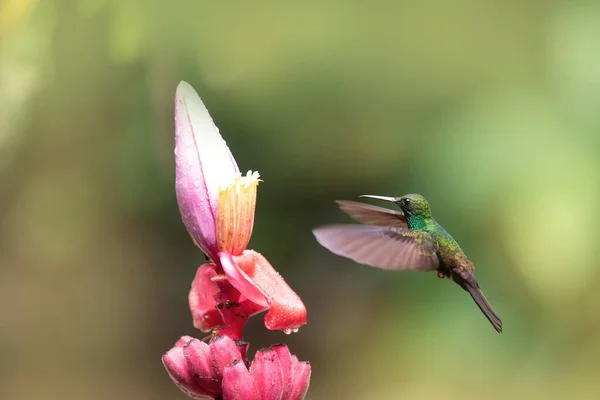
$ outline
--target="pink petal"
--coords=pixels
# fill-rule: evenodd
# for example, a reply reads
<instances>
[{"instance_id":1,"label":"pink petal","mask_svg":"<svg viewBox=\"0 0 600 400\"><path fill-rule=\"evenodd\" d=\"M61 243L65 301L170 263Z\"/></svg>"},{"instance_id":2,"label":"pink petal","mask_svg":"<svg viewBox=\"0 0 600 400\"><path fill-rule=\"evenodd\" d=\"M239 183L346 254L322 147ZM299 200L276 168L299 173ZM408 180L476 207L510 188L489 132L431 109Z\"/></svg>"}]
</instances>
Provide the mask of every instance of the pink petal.
<instances>
[{"instance_id":1,"label":"pink petal","mask_svg":"<svg viewBox=\"0 0 600 400\"><path fill-rule=\"evenodd\" d=\"M238 361L224 368L223 375L222 388L224 400L261 400L261 396L257 391L254 385L253 380L248 370L243 362Z\"/></svg>"},{"instance_id":2,"label":"pink petal","mask_svg":"<svg viewBox=\"0 0 600 400\"><path fill-rule=\"evenodd\" d=\"M174 347L182 347L189 342L194 339L193 337L189 336L183 336L176 342Z\"/></svg>"},{"instance_id":3,"label":"pink petal","mask_svg":"<svg viewBox=\"0 0 600 400\"><path fill-rule=\"evenodd\" d=\"M277 353L271 349L259 350L256 354L250 369L250 374L254 380L254 384L262 400L282 400L284 391L283 384L283 379L281 367Z\"/></svg>"},{"instance_id":4,"label":"pink petal","mask_svg":"<svg viewBox=\"0 0 600 400\"><path fill-rule=\"evenodd\" d=\"M217 211L218 187L223 184L227 184L239 170L235 161L227 145L220 135L200 97L190 85L182 81L177 88L175 100L175 117L176 133L175 148L176 170L176 191L179 208L184 223L195 244L215 262L217 254L215 223Z\"/></svg>"},{"instance_id":5,"label":"pink petal","mask_svg":"<svg viewBox=\"0 0 600 400\"><path fill-rule=\"evenodd\" d=\"M189 373L198 385L214 397L217 397L221 392L221 387L220 382L212 377L211 368L210 349L208 344L197 339L193 339L182 347L183 353L187 363Z\"/></svg>"},{"instance_id":6,"label":"pink petal","mask_svg":"<svg viewBox=\"0 0 600 400\"><path fill-rule=\"evenodd\" d=\"M286 345L281 344L271 346L271 348L277 355L279 359L282 372L283 390L282 398L286 400L289 396L292 389L292 375L293 361L291 353Z\"/></svg>"},{"instance_id":7,"label":"pink petal","mask_svg":"<svg viewBox=\"0 0 600 400\"><path fill-rule=\"evenodd\" d=\"M213 378L221 381L224 367L231 364L235 361L243 361L240 350L235 342L227 336L222 335L215 338L209 343L210 349L211 371Z\"/></svg>"},{"instance_id":8,"label":"pink petal","mask_svg":"<svg viewBox=\"0 0 600 400\"><path fill-rule=\"evenodd\" d=\"M235 342L237 346L241 356L241 360L244 361L246 360L247 352L249 345L249 343L241 340L235 340Z\"/></svg>"},{"instance_id":9,"label":"pink petal","mask_svg":"<svg viewBox=\"0 0 600 400\"><path fill-rule=\"evenodd\" d=\"M175 347L170 350L162 357L162 361L170 377L180 390L190 397L197 399L208 398L211 394L202 387L193 377L189 372L187 362L184 356L182 347Z\"/></svg>"},{"instance_id":10,"label":"pink petal","mask_svg":"<svg viewBox=\"0 0 600 400\"><path fill-rule=\"evenodd\" d=\"M246 259L238 259L244 256L235 256L235 262L233 256L227 253L221 252L219 256L223 269L231 285L250 301L264 307L268 306L267 300L262 290L258 288L254 282L236 263L240 261L245 263Z\"/></svg>"},{"instance_id":11,"label":"pink petal","mask_svg":"<svg viewBox=\"0 0 600 400\"><path fill-rule=\"evenodd\" d=\"M208 332L214 328L224 325L223 317L216 307L216 302L214 297L219 291L219 286L210 279L217 274L213 264L204 264L198 268L196 275L192 283L190 292L188 298L194 326L204 332Z\"/></svg>"},{"instance_id":12,"label":"pink petal","mask_svg":"<svg viewBox=\"0 0 600 400\"><path fill-rule=\"evenodd\" d=\"M296 362L293 366L293 372L292 389L289 396L287 400L301 400L305 398L309 386L311 373L311 365L307 362L298 362L296 358Z\"/></svg>"},{"instance_id":13,"label":"pink petal","mask_svg":"<svg viewBox=\"0 0 600 400\"><path fill-rule=\"evenodd\" d=\"M301 299L286 283L279 273L275 270L264 256L252 250L245 250L242 255L232 257L234 262L244 274L248 282L245 286L255 288L265 295L270 307L270 309L265 316L265 326L271 330L290 330L298 328L306 323L306 309ZM236 287L242 294L247 295L240 288Z\"/></svg>"}]
</instances>

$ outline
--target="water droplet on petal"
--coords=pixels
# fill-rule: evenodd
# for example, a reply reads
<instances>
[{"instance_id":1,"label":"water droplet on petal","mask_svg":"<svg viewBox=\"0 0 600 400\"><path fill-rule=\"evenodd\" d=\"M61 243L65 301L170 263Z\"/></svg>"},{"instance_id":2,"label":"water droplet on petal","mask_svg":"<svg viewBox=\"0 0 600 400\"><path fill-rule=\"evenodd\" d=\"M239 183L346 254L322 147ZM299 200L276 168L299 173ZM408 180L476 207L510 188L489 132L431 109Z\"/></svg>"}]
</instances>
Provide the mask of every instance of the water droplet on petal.
<instances>
[{"instance_id":1,"label":"water droplet on petal","mask_svg":"<svg viewBox=\"0 0 600 400\"><path fill-rule=\"evenodd\" d=\"M297 333L299 330L299 328L295 328L291 331L293 331L293 333Z\"/></svg>"},{"instance_id":2,"label":"water droplet on petal","mask_svg":"<svg viewBox=\"0 0 600 400\"><path fill-rule=\"evenodd\" d=\"M285 331L284 329L284 334L289 335L293 332L292 331L291 329L286 329Z\"/></svg>"},{"instance_id":3,"label":"water droplet on petal","mask_svg":"<svg viewBox=\"0 0 600 400\"><path fill-rule=\"evenodd\" d=\"M200 182L197 180L196 179L193 183L194 187L198 188L200 186Z\"/></svg>"}]
</instances>

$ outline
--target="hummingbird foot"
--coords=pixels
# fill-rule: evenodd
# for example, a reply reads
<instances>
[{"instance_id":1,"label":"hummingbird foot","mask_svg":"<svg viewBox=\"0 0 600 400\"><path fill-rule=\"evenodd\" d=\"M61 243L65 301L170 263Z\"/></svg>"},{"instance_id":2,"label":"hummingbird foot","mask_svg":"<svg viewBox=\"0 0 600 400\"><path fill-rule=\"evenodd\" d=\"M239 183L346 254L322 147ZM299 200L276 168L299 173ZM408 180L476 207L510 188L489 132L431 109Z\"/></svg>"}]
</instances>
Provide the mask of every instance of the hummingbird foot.
<instances>
[{"instance_id":1,"label":"hummingbird foot","mask_svg":"<svg viewBox=\"0 0 600 400\"><path fill-rule=\"evenodd\" d=\"M440 278L444 278L447 276L439 269L436 270L437 274L437 277Z\"/></svg>"},{"instance_id":2,"label":"hummingbird foot","mask_svg":"<svg viewBox=\"0 0 600 400\"><path fill-rule=\"evenodd\" d=\"M218 329L213 329L209 335L201 339L201 341L208 343L214 338L218 335Z\"/></svg>"}]
</instances>

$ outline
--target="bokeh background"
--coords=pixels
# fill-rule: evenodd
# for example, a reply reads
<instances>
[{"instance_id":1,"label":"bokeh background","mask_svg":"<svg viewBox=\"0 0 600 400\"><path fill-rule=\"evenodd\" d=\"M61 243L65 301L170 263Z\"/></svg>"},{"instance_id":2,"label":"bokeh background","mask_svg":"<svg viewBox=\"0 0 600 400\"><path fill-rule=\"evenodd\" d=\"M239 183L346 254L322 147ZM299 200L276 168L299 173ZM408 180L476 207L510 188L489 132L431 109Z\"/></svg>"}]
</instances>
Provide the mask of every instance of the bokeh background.
<instances>
[{"instance_id":1,"label":"bokeh background","mask_svg":"<svg viewBox=\"0 0 600 400\"><path fill-rule=\"evenodd\" d=\"M261 317L252 319L245 333L254 351L271 343L286 342L302 360L310 360L314 369L308 399L600 399L599 197L600 193L600 5L597 1L479 0L354 3L345 1L288 3L114 0L1 0L0 5L0 389L1 399L184 399L165 373L159 358L182 335L204 336L193 328L187 305L189 285L204 256L192 243L180 219L174 192L173 94L180 79L190 82L202 97L243 170L259 170L262 177L252 247L265 254L303 298L309 310L309 324L292 336L264 330ZM322 223L349 222L332 201L364 194L397 195L422 192L430 201L436 217L455 237L476 265L479 281L504 322L505 333L497 335L465 292L430 273L392 273L364 267L330 254L315 242L310 229Z\"/></svg>"}]
</instances>

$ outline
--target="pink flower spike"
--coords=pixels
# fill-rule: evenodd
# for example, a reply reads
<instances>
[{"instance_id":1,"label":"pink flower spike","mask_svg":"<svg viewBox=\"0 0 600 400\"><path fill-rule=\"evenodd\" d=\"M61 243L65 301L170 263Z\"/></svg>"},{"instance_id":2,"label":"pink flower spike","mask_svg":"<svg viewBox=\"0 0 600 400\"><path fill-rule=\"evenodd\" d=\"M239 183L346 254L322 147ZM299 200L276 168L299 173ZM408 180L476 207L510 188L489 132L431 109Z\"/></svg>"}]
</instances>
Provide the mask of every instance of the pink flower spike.
<instances>
[{"instance_id":1,"label":"pink flower spike","mask_svg":"<svg viewBox=\"0 0 600 400\"><path fill-rule=\"evenodd\" d=\"M276 352L270 348L265 350L259 350L256 354L250 369L250 374L254 380L254 384L257 390L260 394L262 400L282 400L284 391L283 376L279 358Z\"/></svg>"},{"instance_id":2,"label":"pink flower spike","mask_svg":"<svg viewBox=\"0 0 600 400\"><path fill-rule=\"evenodd\" d=\"M189 342L194 339L193 337L189 336L185 335L187 336L183 336L176 342L174 347L182 347Z\"/></svg>"},{"instance_id":3,"label":"pink flower spike","mask_svg":"<svg viewBox=\"0 0 600 400\"><path fill-rule=\"evenodd\" d=\"M175 121L176 129L175 148L176 170L176 194L182 219L188 231L194 242L211 260L216 261L217 254L216 227L218 192L219 187L230 183L239 172L236 162L199 96L190 85L182 81L177 88L175 100Z\"/></svg>"},{"instance_id":4,"label":"pink flower spike","mask_svg":"<svg viewBox=\"0 0 600 400\"><path fill-rule=\"evenodd\" d=\"M220 254L222 264L225 272L231 284L243 295L255 302L257 292L264 293L270 309L265 316L265 326L271 330L280 330L290 333L306 323L306 309L300 297L289 287L281 276L261 254L251 250L246 250L239 256L233 256ZM232 259L232 264L225 267L225 262L230 263Z\"/></svg>"},{"instance_id":5,"label":"pink flower spike","mask_svg":"<svg viewBox=\"0 0 600 400\"><path fill-rule=\"evenodd\" d=\"M244 363L240 361L235 361L230 365L226 366L223 372L222 391L224 400L261 400L261 396L257 391L254 384L253 379Z\"/></svg>"},{"instance_id":6,"label":"pink flower spike","mask_svg":"<svg viewBox=\"0 0 600 400\"><path fill-rule=\"evenodd\" d=\"M194 279L192 283L190 292L188 298L190 309L193 319L193 326L204 332L208 332L217 327L223 326L224 322L223 317L216 307L216 302L214 297L219 291L219 286L211 279L217 274L215 265L211 264L204 264L198 268Z\"/></svg>"}]
</instances>

